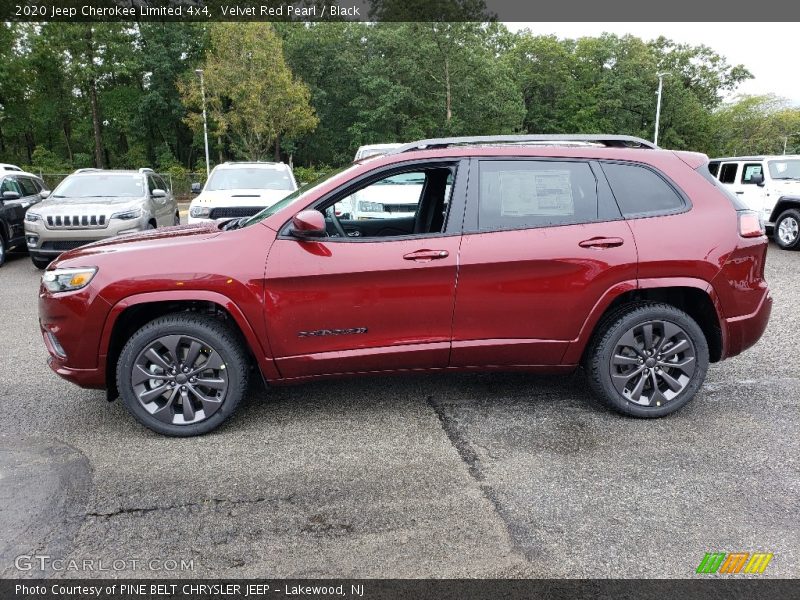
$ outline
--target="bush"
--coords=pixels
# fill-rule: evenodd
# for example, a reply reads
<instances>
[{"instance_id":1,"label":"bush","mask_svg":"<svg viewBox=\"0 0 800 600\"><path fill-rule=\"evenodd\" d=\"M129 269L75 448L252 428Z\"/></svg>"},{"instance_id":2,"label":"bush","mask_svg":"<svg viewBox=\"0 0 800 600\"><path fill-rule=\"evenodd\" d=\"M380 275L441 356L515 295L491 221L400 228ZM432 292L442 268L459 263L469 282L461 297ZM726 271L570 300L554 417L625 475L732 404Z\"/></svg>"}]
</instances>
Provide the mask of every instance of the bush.
<instances>
[{"instance_id":1,"label":"bush","mask_svg":"<svg viewBox=\"0 0 800 600\"><path fill-rule=\"evenodd\" d=\"M333 169L332 167L325 165L320 165L315 167L305 167L297 166L293 168L294 175L298 185L304 185L302 184L312 183L330 173Z\"/></svg>"},{"instance_id":2,"label":"bush","mask_svg":"<svg viewBox=\"0 0 800 600\"><path fill-rule=\"evenodd\" d=\"M37 173L67 173L72 171L72 165L62 159L52 152L41 146L36 146L32 154L32 164L23 166L26 171Z\"/></svg>"}]
</instances>

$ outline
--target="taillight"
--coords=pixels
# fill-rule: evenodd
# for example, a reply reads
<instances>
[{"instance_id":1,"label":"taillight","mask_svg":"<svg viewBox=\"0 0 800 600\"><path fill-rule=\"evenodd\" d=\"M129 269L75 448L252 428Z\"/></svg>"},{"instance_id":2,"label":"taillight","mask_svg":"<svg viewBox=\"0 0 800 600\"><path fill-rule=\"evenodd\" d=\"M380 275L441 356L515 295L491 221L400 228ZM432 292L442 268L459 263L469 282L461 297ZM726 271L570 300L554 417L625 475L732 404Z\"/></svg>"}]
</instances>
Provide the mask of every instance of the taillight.
<instances>
[{"instance_id":1,"label":"taillight","mask_svg":"<svg viewBox=\"0 0 800 600\"><path fill-rule=\"evenodd\" d=\"M755 211L739 211L738 214L739 232L740 236L747 238L758 237L764 235L764 230L758 215Z\"/></svg>"}]
</instances>

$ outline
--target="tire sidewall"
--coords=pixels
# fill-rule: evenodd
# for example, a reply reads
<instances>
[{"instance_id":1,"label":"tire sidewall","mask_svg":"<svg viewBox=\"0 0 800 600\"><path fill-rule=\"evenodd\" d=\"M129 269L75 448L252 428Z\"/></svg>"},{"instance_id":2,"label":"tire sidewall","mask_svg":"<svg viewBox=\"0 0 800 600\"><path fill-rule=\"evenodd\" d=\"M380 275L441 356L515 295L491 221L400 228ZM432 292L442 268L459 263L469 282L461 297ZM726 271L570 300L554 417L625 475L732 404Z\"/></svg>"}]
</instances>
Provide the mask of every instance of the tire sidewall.
<instances>
[{"instance_id":1,"label":"tire sidewall","mask_svg":"<svg viewBox=\"0 0 800 600\"><path fill-rule=\"evenodd\" d=\"M8 250L4 237L0 233L0 267L2 267L5 263L6 258Z\"/></svg>"},{"instance_id":2,"label":"tire sidewall","mask_svg":"<svg viewBox=\"0 0 800 600\"><path fill-rule=\"evenodd\" d=\"M707 341L700 327L691 317L679 310L666 307L644 307L635 310L621 317L610 326L603 338L604 342L597 348L599 363L599 382L604 398L612 408L627 415L650 418L665 416L678 410L693 398L704 382L709 363L709 353ZM671 322L685 331L695 346L695 371L691 381L676 397L660 407L648 407L639 405L623 397L614 386L611 376L611 360L620 338L630 329L644 322L658 320Z\"/></svg>"},{"instance_id":3,"label":"tire sidewall","mask_svg":"<svg viewBox=\"0 0 800 600\"><path fill-rule=\"evenodd\" d=\"M217 428L233 414L241 400L242 393L247 381L246 372L240 363L241 358L229 345L229 341L216 327L189 321L184 322L164 323L154 322L145 326L133 335L122 350L117 367L117 386L122 400L127 409L140 423L161 434L184 437L205 434ZM133 390L131 382L132 369L140 352L156 339L168 335L180 335L197 338L219 353L227 367L228 387L224 401L218 410L209 418L191 425L177 425L165 423L155 418L142 406Z\"/></svg>"},{"instance_id":4,"label":"tire sidewall","mask_svg":"<svg viewBox=\"0 0 800 600\"><path fill-rule=\"evenodd\" d=\"M795 240L788 244L783 243L780 238L779 229L782 222L787 218L793 218L800 226L800 211L791 209L782 213L779 217L774 226L773 237L777 245L781 248L787 250L796 250L800 244L800 233L795 239Z\"/></svg>"}]
</instances>

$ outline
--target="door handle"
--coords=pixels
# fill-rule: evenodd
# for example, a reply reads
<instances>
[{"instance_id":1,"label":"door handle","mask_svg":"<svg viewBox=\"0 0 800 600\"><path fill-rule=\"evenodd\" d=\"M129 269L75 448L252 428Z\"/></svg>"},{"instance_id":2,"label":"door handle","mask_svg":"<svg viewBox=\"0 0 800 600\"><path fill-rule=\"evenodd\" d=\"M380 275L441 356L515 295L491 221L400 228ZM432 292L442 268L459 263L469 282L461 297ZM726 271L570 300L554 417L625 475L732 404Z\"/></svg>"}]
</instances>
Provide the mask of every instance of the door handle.
<instances>
[{"instance_id":1,"label":"door handle","mask_svg":"<svg viewBox=\"0 0 800 600\"><path fill-rule=\"evenodd\" d=\"M743 192L745 191L736 191L735 193L740 195L745 193Z\"/></svg>"},{"instance_id":2,"label":"door handle","mask_svg":"<svg viewBox=\"0 0 800 600\"><path fill-rule=\"evenodd\" d=\"M602 249L622 246L624 242L624 239L613 237L597 237L579 242L579 246L585 248L595 248Z\"/></svg>"},{"instance_id":3,"label":"door handle","mask_svg":"<svg viewBox=\"0 0 800 600\"><path fill-rule=\"evenodd\" d=\"M445 258L449 256L449 252L445 250L434 250L422 249L424 250L419 250L403 255L404 260L427 261Z\"/></svg>"}]
</instances>

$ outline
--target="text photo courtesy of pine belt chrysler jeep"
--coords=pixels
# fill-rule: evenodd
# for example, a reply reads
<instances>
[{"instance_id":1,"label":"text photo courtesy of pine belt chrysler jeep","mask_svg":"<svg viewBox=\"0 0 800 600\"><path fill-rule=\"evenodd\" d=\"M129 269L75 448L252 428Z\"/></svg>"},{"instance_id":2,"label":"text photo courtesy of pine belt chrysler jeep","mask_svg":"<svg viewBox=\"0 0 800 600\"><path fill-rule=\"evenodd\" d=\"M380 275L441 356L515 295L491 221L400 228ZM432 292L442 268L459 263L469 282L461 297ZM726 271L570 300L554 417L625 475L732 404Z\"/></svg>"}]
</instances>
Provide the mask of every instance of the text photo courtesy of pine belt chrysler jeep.
<instances>
[{"instance_id":1,"label":"text photo courtesy of pine belt chrysler jeep","mask_svg":"<svg viewBox=\"0 0 800 600\"><path fill-rule=\"evenodd\" d=\"M80 169L63 180L43 202L27 212L25 220L25 234L28 251L35 266L44 270L51 260L63 252L101 239L180 224L180 217L176 201L164 180L150 169L134 171L90 169Z\"/></svg>"},{"instance_id":2,"label":"text photo courtesy of pine belt chrysler jeep","mask_svg":"<svg viewBox=\"0 0 800 600\"><path fill-rule=\"evenodd\" d=\"M119 394L131 414L147 427L166 435L187 436L211 431L232 415L244 396L252 370L271 384L295 383L322 377L417 371L511 370L568 373L583 365L593 394L619 413L639 417L661 417L677 410L695 396L711 363L737 355L762 337L773 303L764 275L767 241L758 218L710 174L706 155L660 149L645 140L620 135L578 136L509 136L425 140L402 146L384 156L346 167L280 201L252 217L155 231L99 242L65 253L44 272L39 299L40 323L52 370L82 387L106 389L110 399ZM343 199L398 175L412 173L424 180L414 213L367 220L339 219L333 207Z\"/></svg>"}]
</instances>

